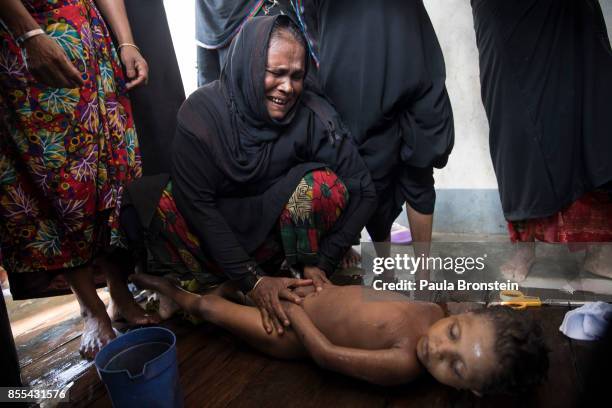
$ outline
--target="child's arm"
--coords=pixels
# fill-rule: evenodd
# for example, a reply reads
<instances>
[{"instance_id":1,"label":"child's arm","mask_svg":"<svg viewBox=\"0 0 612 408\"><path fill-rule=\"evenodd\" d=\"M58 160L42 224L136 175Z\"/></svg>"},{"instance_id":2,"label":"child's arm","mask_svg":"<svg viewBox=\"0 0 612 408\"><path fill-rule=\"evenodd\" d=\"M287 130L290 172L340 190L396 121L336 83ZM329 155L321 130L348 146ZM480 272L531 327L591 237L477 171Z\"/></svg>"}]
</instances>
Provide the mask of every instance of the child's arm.
<instances>
[{"instance_id":1,"label":"child's arm","mask_svg":"<svg viewBox=\"0 0 612 408\"><path fill-rule=\"evenodd\" d=\"M386 349L372 350L360 349L337 346L331 343L327 338L313 323L302 307L285 301L284 305L292 327L308 352L318 365L324 368L380 385L395 385L409 382L418 376L421 370L414 351L410 347L399 344L395 347Z\"/></svg>"}]
</instances>

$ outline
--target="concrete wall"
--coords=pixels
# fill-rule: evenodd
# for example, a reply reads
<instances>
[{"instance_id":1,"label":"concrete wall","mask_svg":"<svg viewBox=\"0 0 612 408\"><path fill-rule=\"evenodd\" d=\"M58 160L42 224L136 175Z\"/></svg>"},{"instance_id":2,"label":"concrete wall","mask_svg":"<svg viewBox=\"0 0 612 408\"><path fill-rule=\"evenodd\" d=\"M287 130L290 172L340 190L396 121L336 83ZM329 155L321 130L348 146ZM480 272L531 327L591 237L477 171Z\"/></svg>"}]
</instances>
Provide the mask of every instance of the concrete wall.
<instances>
[{"instance_id":1,"label":"concrete wall","mask_svg":"<svg viewBox=\"0 0 612 408\"><path fill-rule=\"evenodd\" d=\"M453 108L455 124L455 146L446 167L435 172L437 199L434 221L434 231L441 232L463 233L467 232L488 233L504 233L505 225L489 151L488 136L489 128L480 93L478 55L471 8L469 0L423 0L435 29L445 57L447 76L447 87ZM402 224L405 218L400 218Z\"/></svg>"}]
</instances>

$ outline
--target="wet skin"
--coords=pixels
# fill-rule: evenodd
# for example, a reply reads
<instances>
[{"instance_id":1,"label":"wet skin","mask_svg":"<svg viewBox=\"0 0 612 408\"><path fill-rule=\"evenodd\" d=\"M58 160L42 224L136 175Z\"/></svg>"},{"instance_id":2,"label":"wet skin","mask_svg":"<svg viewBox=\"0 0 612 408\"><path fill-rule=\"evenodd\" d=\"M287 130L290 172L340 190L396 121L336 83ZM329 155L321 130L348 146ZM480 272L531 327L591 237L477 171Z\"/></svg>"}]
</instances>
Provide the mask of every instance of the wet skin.
<instances>
[{"instance_id":1,"label":"wet skin","mask_svg":"<svg viewBox=\"0 0 612 408\"><path fill-rule=\"evenodd\" d=\"M201 296L181 290L163 278L141 274L131 276L138 286L156 290L173 301L184 310L228 330L268 355L288 359L310 357L321 367L381 385L395 385L410 382L427 370L440 382L457 388L478 391L483 380L492 374L497 364L493 352L494 334L492 325L484 318L468 313L445 318L442 309L435 304L423 302L409 302L405 297L393 292L376 291L358 286L342 286L326 285L322 291L316 291L313 286L298 288L294 292L303 296L302 306L291 302L282 302L292 326L282 334L276 333L268 334L262 327L260 315L256 308L237 304L227 299L234 289L218 290L213 294Z\"/></svg>"},{"instance_id":2,"label":"wet skin","mask_svg":"<svg viewBox=\"0 0 612 408\"><path fill-rule=\"evenodd\" d=\"M468 313L445 317L441 308L435 304L424 302L408 302L405 297L392 292L376 291L371 289L354 286L330 286L321 292L308 294L304 299L303 308L314 324L335 345L367 349L401 348L411 359L419 361L420 365L414 365L407 361L406 367L412 367L412 373L418 375L424 367L436 380L458 389L467 389L477 391L496 366L495 354L493 349L495 338L493 324L480 316Z\"/></svg>"},{"instance_id":3,"label":"wet skin","mask_svg":"<svg viewBox=\"0 0 612 408\"><path fill-rule=\"evenodd\" d=\"M459 389L469 389L477 391L495 369L497 364L494 351L495 334L493 324L480 316L468 312L438 320L428 330L426 334L419 339L416 349L418 358L430 374L439 381Z\"/></svg>"}]
</instances>

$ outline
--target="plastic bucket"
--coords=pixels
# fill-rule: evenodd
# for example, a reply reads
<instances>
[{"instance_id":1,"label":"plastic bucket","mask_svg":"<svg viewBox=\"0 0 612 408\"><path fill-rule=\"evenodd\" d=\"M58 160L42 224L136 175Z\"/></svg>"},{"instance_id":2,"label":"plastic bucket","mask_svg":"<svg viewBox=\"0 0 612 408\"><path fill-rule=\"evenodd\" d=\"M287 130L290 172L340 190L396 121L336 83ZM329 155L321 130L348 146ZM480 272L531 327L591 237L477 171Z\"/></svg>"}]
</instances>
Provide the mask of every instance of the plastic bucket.
<instances>
[{"instance_id":1,"label":"plastic bucket","mask_svg":"<svg viewBox=\"0 0 612 408\"><path fill-rule=\"evenodd\" d=\"M116 338L100 350L95 359L95 364L100 377L106 386L114 407L183 407L183 399L179 381L176 346L176 338L173 332L161 327L148 327L131 331Z\"/></svg>"}]
</instances>

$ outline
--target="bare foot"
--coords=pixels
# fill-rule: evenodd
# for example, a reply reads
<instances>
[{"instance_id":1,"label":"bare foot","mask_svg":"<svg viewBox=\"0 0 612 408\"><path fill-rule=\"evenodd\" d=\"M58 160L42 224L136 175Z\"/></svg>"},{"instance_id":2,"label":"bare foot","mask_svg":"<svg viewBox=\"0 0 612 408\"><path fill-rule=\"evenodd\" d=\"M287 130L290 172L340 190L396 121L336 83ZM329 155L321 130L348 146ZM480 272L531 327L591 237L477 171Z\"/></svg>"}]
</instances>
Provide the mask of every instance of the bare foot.
<instances>
[{"instance_id":1,"label":"bare foot","mask_svg":"<svg viewBox=\"0 0 612 408\"><path fill-rule=\"evenodd\" d=\"M158 313L162 321L163 320L167 320L174 316L174 314L180 310L180 308L173 300L166 296L158 293L159 299L159 308Z\"/></svg>"},{"instance_id":2,"label":"bare foot","mask_svg":"<svg viewBox=\"0 0 612 408\"><path fill-rule=\"evenodd\" d=\"M109 318L105 315L97 316L86 314L83 316L84 322L84 326L81 338L81 342L79 351L81 356L89 360L95 358L100 349L116 337Z\"/></svg>"},{"instance_id":3,"label":"bare foot","mask_svg":"<svg viewBox=\"0 0 612 408\"><path fill-rule=\"evenodd\" d=\"M148 313L134 301L130 294L129 298L124 295L117 296L116 293L114 297L112 292L108 307L106 309L111 321L120 321L122 319L131 324L138 325L145 325L158 324L161 320L160 315L153 313Z\"/></svg>"},{"instance_id":4,"label":"bare foot","mask_svg":"<svg viewBox=\"0 0 612 408\"><path fill-rule=\"evenodd\" d=\"M161 294L164 288L179 287L179 282L173 279L146 274L138 273L129 276L129 280L142 289L148 289L156 292L159 298L159 316L161 320L166 320L173 316L180 308L173 300L166 296Z\"/></svg>"},{"instance_id":5,"label":"bare foot","mask_svg":"<svg viewBox=\"0 0 612 408\"><path fill-rule=\"evenodd\" d=\"M503 277L514 282L518 283L525 280L536 258L535 255L535 243L520 243L517 248L511 259L507 260L500 268Z\"/></svg>"},{"instance_id":6,"label":"bare foot","mask_svg":"<svg viewBox=\"0 0 612 408\"><path fill-rule=\"evenodd\" d=\"M111 299L107 308L107 312L112 321L116 321L122 319L131 324L138 325L158 324L161 320L156 313L149 314L135 302L133 295L128 288L128 284L123 269L124 265L120 265L105 258L96 259L96 265L105 272Z\"/></svg>"},{"instance_id":7,"label":"bare foot","mask_svg":"<svg viewBox=\"0 0 612 408\"><path fill-rule=\"evenodd\" d=\"M595 245L589 245L587 248L584 263L584 270L593 274L607 278L612 279L612 244L597 244Z\"/></svg>"},{"instance_id":8,"label":"bare foot","mask_svg":"<svg viewBox=\"0 0 612 408\"><path fill-rule=\"evenodd\" d=\"M345 253L345 254L342 260L341 265L342 269L346 269L350 268L355 267L361 262L361 256L355 249L351 248Z\"/></svg>"},{"instance_id":9,"label":"bare foot","mask_svg":"<svg viewBox=\"0 0 612 408\"><path fill-rule=\"evenodd\" d=\"M163 277L147 274L138 273L140 274L131 274L128 279L142 289L149 289L154 291L159 292L164 288L168 288L177 287L175 282Z\"/></svg>"}]
</instances>

